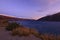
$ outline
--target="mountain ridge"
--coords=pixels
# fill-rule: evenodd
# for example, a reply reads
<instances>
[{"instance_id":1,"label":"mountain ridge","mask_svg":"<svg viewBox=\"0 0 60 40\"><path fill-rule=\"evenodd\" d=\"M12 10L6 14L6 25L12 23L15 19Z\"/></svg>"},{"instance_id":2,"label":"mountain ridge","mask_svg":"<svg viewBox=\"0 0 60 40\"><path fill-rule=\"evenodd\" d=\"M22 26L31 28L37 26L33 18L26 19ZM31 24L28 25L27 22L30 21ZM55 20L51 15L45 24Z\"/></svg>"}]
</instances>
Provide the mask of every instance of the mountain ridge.
<instances>
[{"instance_id":1,"label":"mountain ridge","mask_svg":"<svg viewBox=\"0 0 60 40\"><path fill-rule=\"evenodd\" d=\"M4 19L9 20L16 20L14 21L23 20L33 20L35 19L30 19L24 18L20 18L9 16L4 15L0 15L0 20Z\"/></svg>"},{"instance_id":2,"label":"mountain ridge","mask_svg":"<svg viewBox=\"0 0 60 40\"><path fill-rule=\"evenodd\" d=\"M60 21L60 12L56 13L55 14L46 16L39 19L37 20L40 21Z\"/></svg>"}]
</instances>

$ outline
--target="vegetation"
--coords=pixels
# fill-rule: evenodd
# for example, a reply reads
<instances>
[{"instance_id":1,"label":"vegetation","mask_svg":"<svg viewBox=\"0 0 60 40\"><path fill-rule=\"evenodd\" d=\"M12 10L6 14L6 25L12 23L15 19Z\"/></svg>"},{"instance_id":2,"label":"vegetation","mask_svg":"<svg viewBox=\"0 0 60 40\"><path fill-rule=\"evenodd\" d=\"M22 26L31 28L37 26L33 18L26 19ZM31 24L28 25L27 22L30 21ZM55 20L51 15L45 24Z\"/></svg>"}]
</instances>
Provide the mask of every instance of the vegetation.
<instances>
[{"instance_id":1,"label":"vegetation","mask_svg":"<svg viewBox=\"0 0 60 40\"><path fill-rule=\"evenodd\" d=\"M60 35L55 34L45 33L44 34L40 34L39 36L39 34L35 35L37 37L41 39L42 40L60 40Z\"/></svg>"},{"instance_id":2,"label":"vegetation","mask_svg":"<svg viewBox=\"0 0 60 40\"><path fill-rule=\"evenodd\" d=\"M8 24L9 23L8 20L0 20L0 27L6 27Z\"/></svg>"},{"instance_id":3,"label":"vegetation","mask_svg":"<svg viewBox=\"0 0 60 40\"><path fill-rule=\"evenodd\" d=\"M21 25L15 22L12 22L11 24L10 22L8 26L6 26L6 30L11 31L16 28L21 27Z\"/></svg>"},{"instance_id":4,"label":"vegetation","mask_svg":"<svg viewBox=\"0 0 60 40\"><path fill-rule=\"evenodd\" d=\"M8 26L6 26L6 30L9 31L11 31L11 33L14 37L16 35L23 36L21 35L25 36L28 36L30 31L29 30L29 29L24 27L18 23L14 22L11 23L10 22Z\"/></svg>"},{"instance_id":5,"label":"vegetation","mask_svg":"<svg viewBox=\"0 0 60 40\"><path fill-rule=\"evenodd\" d=\"M12 30L12 34L14 35L15 34L19 36L26 36L30 35L30 32L28 28L20 27L17 28Z\"/></svg>"}]
</instances>

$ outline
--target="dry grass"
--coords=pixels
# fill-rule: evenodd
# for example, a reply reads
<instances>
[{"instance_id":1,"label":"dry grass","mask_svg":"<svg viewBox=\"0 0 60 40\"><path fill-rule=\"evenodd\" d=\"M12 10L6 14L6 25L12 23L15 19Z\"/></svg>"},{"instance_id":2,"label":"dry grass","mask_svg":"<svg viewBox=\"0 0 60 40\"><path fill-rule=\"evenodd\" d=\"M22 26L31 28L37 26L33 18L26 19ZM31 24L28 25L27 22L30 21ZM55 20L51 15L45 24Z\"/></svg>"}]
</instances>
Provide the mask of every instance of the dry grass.
<instances>
[{"instance_id":1,"label":"dry grass","mask_svg":"<svg viewBox=\"0 0 60 40\"><path fill-rule=\"evenodd\" d=\"M8 26L8 21L6 20L0 20L0 27L4 27Z\"/></svg>"},{"instance_id":2,"label":"dry grass","mask_svg":"<svg viewBox=\"0 0 60 40\"><path fill-rule=\"evenodd\" d=\"M22 27L18 27L20 28L13 29L12 33L13 35L24 36L30 36L28 35L32 34L38 38L42 39L43 40L60 40L60 35L53 34L47 33L41 34L37 31L35 29L31 29Z\"/></svg>"},{"instance_id":3,"label":"dry grass","mask_svg":"<svg viewBox=\"0 0 60 40\"><path fill-rule=\"evenodd\" d=\"M21 36L21 35L26 36L27 36L31 33L30 32L28 28L18 27L20 28L13 29L12 32L13 36L15 34Z\"/></svg>"},{"instance_id":4,"label":"dry grass","mask_svg":"<svg viewBox=\"0 0 60 40\"><path fill-rule=\"evenodd\" d=\"M13 29L11 33L13 34L11 35L15 35L22 36L20 35L25 36L30 36L28 35L32 34L37 36L38 32L34 29L27 28L23 27L18 27L20 28Z\"/></svg>"},{"instance_id":5,"label":"dry grass","mask_svg":"<svg viewBox=\"0 0 60 40\"><path fill-rule=\"evenodd\" d=\"M60 40L60 35L53 34L45 33L40 35L37 37L43 40Z\"/></svg>"}]
</instances>

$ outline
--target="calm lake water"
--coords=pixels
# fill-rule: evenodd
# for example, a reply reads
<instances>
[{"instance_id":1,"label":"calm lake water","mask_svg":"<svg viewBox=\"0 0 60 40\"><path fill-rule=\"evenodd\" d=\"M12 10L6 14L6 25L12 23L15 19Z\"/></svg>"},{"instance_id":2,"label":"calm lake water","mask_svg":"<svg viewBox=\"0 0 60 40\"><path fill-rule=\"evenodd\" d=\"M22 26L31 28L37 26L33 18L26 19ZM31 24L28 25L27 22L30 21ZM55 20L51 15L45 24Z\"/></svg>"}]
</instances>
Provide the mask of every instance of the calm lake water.
<instances>
[{"instance_id":1,"label":"calm lake water","mask_svg":"<svg viewBox=\"0 0 60 40\"><path fill-rule=\"evenodd\" d=\"M60 22L46 22L48 21L44 22L40 21L29 20L26 20L22 21L17 21L17 22L26 27L33 28L37 29L39 32L44 33L51 33L60 34Z\"/></svg>"}]
</instances>

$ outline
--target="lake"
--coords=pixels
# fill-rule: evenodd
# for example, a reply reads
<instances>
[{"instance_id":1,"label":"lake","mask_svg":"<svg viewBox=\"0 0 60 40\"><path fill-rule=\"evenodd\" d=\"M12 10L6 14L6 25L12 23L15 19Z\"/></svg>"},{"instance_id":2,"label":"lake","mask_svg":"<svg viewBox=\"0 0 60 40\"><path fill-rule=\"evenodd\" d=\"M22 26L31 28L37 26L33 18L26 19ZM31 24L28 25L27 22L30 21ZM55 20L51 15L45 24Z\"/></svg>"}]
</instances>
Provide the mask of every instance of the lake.
<instances>
[{"instance_id":1,"label":"lake","mask_svg":"<svg viewBox=\"0 0 60 40\"><path fill-rule=\"evenodd\" d=\"M46 21L44 22L40 21L28 20L23 20L21 21L17 21L15 22L19 23L25 27L34 28L38 30L39 32L44 33L49 33L60 34L60 22L50 22Z\"/></svg>"}]
</instances>

